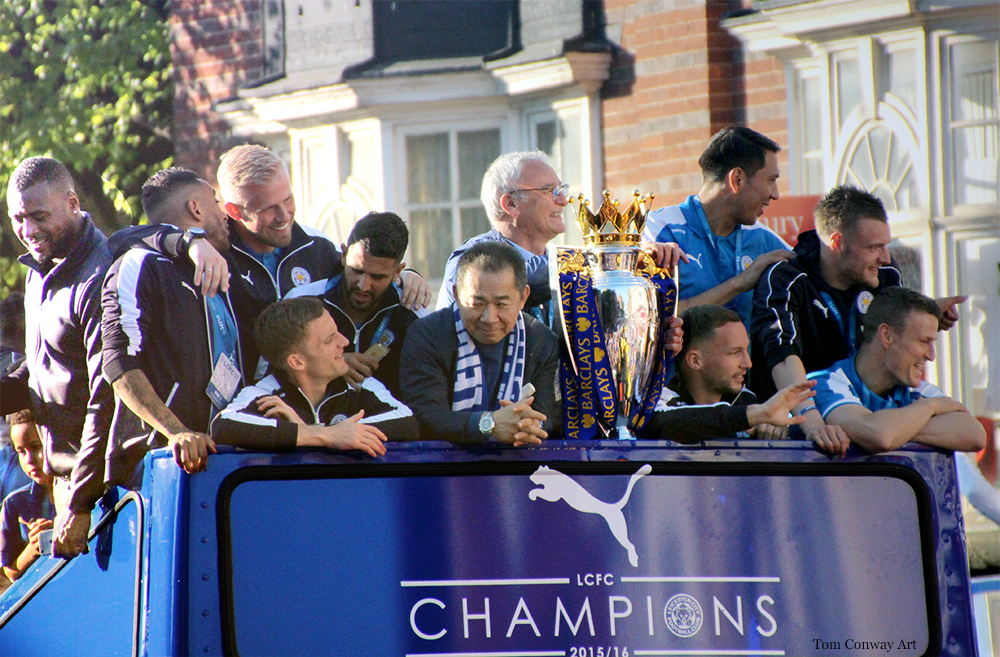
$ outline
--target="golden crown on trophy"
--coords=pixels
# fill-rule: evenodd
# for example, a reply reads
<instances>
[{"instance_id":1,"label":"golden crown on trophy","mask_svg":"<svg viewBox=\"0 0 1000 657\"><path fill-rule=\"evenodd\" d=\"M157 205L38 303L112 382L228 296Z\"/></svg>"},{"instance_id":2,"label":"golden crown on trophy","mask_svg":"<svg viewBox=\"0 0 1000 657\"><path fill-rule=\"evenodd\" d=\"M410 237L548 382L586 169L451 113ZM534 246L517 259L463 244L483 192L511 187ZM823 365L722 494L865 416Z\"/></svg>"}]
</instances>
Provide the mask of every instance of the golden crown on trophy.
<instances>
[{"instance_id":1,"label":"golden crown on trophy","mask_svg":"<svg viewBox=\"0 0 1000 657\"><path fill-rule=\"evenodd\" d=\"M604 200L597 213L592 213L589 208L590 200L585 200L582 192L578 198L569 197L570 203L579 202L578 215L578 222L584 237L585 243L589 245L606 244L636 244L640 243L646 217L654 197L651 192L643 198L638 190L633 192L633 200L624 212L619 211L619 201L616 199L612 201L610 191L604 190L603 194Z\"/></svg>"}]
</instances>

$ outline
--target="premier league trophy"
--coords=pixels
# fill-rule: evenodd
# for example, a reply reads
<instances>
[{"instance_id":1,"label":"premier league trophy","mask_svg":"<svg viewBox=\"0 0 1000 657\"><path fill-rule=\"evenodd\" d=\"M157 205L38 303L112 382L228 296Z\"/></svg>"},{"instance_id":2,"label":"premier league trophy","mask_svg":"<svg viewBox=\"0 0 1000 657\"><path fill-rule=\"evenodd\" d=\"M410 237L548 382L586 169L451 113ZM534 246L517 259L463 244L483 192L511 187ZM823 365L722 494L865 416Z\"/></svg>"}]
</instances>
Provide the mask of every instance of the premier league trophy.
<instances>
[{"instance_id":1,"label":"premier league trophy","mask_svg":"<svg viewBox=\"0 0 1000 657\"><path fill-rule=\"evenodd\" d=\"M642 198L637 190L627 210L620 212L618 202L605 190L603 204L595 216L583 196L569 201L579 203L578 221L586 244L585 248L550 246L549 261L551 283L559 303L559 317L567 353L560 366L564 408L563 428L567 438L592 439L606 438L634 439L649 420L662 389L672 355L664 348L663 337L676 309L677 289L675 279L640 248L640 238L653 195Z\"/></svg>"}]
</instances>

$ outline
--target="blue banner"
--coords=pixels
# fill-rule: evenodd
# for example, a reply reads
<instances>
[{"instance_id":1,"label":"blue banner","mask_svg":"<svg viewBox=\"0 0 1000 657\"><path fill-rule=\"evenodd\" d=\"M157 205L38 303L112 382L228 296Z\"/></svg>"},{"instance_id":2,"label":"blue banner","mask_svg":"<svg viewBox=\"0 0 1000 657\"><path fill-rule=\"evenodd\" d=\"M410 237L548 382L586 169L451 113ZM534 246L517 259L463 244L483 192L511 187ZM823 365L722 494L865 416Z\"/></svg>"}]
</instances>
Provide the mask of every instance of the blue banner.
<instances>
[{"instance_id":1,"label":"blue banner","mask_svg":"<svg viewBox=\"0 0 1000 657\"><path fill-rule=\"evenodd\" d=\"M659 655L912 656L926 654L933 637L921 534L922 500L912 482L887 472L847 474L693 475L657 472L648 463L609 463L601 474L583 474L559 464L526 466L520 473L450 476L425 472L417 476L323 478L303 481L251 480L235 486L228 504L232 557L232 603L235 643L240 655L546 655L574 657L621 657Z\"/></svg>"}]
</instances>

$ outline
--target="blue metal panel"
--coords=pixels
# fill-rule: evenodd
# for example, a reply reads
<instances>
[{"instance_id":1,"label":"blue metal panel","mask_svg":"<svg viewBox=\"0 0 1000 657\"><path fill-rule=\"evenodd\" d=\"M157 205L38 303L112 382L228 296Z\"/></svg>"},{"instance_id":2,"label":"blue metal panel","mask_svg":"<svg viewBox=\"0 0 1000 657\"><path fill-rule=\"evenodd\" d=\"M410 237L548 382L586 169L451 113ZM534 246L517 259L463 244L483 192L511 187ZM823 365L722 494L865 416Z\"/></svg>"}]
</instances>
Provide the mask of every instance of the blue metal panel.
<instances>
[{"instance_id":1,"label":"blue metal panel","mask_svg":"<svg viewBox=\"0 0 1000 657\"><path fill-rule=\"evenodd\" d=\"M842 476L871 476L875 482L886 477L885 465L894 473L889 479L899 479L911 493L901 493L899 488L874 487L871 494L896 494L896 501L886 500L887 531L912 532L907 553L887 555L888 560L869 559L867 565L875 570L864 577L894 576L893 567L901 571L900 560L909 560L901 590L908 595L926 585L926 594L913 601L914 606L925 611L909 614L904 607L897 628L917 627L915 636L897 637L896 641L911 641L922 648L917 652L895 652L902 654L925 654L976 655L969 612L970 600L965 551L961 533L961 512L957 500L953 459L950 454L918 447L880 456L854 454L843 460L832 460L817 452L807 443L765 443L720 441L695 447L677 447L655 442L632 444L612 442L573 444L553 443L531 450L496 448L465 450L431 444L422 444L405 447L392 446L385 457L374 461L345 455L314 451L275 455L246 454L228 451L214 457L210 473L192 478L192 491L204 487L207 494L216 489L230 472L237 475L225 483L236 504L259 511L260 521L257 526L245 517L233 526L234 538L237 531L258 535L262 551L267 553L268 546L278 546L275 551L255 562L252 543L232 546L239 556L233 564L233 578L247 576L244 582L251 586L242 594L262 607L270 609L289 609L289 616L310 617L308 603L324 605L330 600L329 589L334 583L321 565L341 559L357 559L364 552L365 540L360 539L357 545L332 544L328 541L344 541L346 536L301 524L301 509L294 515L295 506L277 498L256 495L250 490L240 501L238 480L245 477L267 479L344 477L374 479L343 489L343 516L331 512L337 505L323 506L321 521L333 524L352 518L376 517L366 524L351 526L351 532L366 537L378 559L372 563L363 562L358 571L370 574L371 584L365 585L365 577L346 577L351 572L338 570L332 566L325 570L340 573L343 585L356 587L344 592L348 604L365 609L361 602L385 598L381 606L399 626L392 630L367 625L356 615L350 617L357 635L363 637L380 636L391 640L394 632L401 641L395 643L363 644L344 643L346 655L367 645L370 654L400 654L413 648L414 631L407 631L408 616L392 606L401 604L400 593L388 596L384 580L397 583L421 570L407 560L407 551L416 544L415 553L427 545L447 545L447 557L429 567L468 573L481 567L483 572L503 572L507 578L530 572L535 578L548 576L556 563L546 558L529 558L524 555L561 549L559 532L583 531L587 536L600 531L602 520L577 514L563 517L559 506L534 504L516 497L505 501L503 513L511 514L504 536L523 530L529 537L510 544L520 551L515 560L523 570L502 570L503 560L488 550L490 540L500 541L487 531L489 525L475 526L476 513L493 518L488 508L479 509L454 501L454 495L469 494L479 486L481 494L493 495L515 484L520 490L536 467L543 463L570 474L597 492L600 499L611 500L621 495L628 474L612 476L605 485L589 474L615 466L609 462L623 460L632 461L625 469L633 472L641 462L654 464L654 476L646 485L655 489L656 475L679 477L692 476L702 482L688 486L690 491L699 491L698 485L732 486L737 481L745 488L755 481L766 481L768 474L780 474L783 480L771 479L765 487L756 489L758 495L772 491L775 486L794 486L796 495L835 495L838 490L851 492L842 485L855 480L835 481ZM826 573L829 586L844 588L832 579L846 573L858 580L857 573L852 573L850 564L841 564L841 570L820 567L810 571L810 559L822 561L819 555L803 554L803 544L783 539L777 531L767 540L767 529L798 513L802 522L809 523L809 515L793 508L768 508L740 498L742 489L738 487L726 492L730 505L741 505L743 514L760 511L759 523L765 530L748 533L745 525L730 539L746 540L745 548L772 550L781 556L774 564L799 563L801 571L796 578L786 574L798 597L833 617L847 613L843 609L825 608L824 604L838 604L847 593L828 594L824 603L823 580L812 581L808 575ZM770 622L762 612L771 609L762 597L776 597L759 583L720 591L727 600L720 600L722 611L713 609L715 593L704 586L694 588L696 598L701 594L708 609L702 609L709 621L714 621L714 614L721 614L723 627L736 626L739 613L735 596L740 596L745 632L755 624L766 631ZM219 629L225 634L231 631L235 614L236 634L230 639L232 652L238 647L240 655L262 654L275 647L260 630L274 627L262 622L250 624L252 639L244 644L239 638L239 609L229 610L229 586L223 581L223 624ZM604 569L621 574L629 572L629 564L621 555L611 556L616 543L606 549L592 546L579 550L581 556L566 568L583 573ZM821 545L849 545L853 537L843 532L850 516L836 524L833 518L815 517L813 530ZM633 540L652 559L659 572L668 572L674 566L669 554L657 553L655 540L642 534L631 515L628 532L640 531ZM891 523L894 514L903 513L907 504L920 506L923 514L918 531L911 523ZM720 567L726 563L750 564L751 569L761 557L707 555L708 563ZM296 587L285 591L292 596L276 607L265 596L277 594L282 577L295 577ZM225 504L230 495L225 489L222 494L220 551L227 557L230 540L225 534L227 519ZM378 482L379 478L422 477L430 477L431 484ZM825 486L822 492L811 491L811 487L794 480L817 475L816 484ZM637 501L633 505L647 518L655 518L655 507ZM802 630L812 632L833 631L837 625L813 624ZM854 509L859 518L871 522L874 507ZM408 492L418 496L419 503L401 506L399 499ZM385 531L390 531L401 546L375 540ZM694 553L689 546L686 559L699 551L712 551L711 542L696 544ZM723 513L715 519L717 529L741 516L727 516ZM298 645L308 646L308 638L299 627L294 636ZM834 499L819 506L826 512L839 509ZM690 526L680 535L697 538L698 527ZM419 613L433 616L435 604L421 606ZM472 549L477 556L472 562L462 557L463 549ZM491 470L508 473L489 484ZM537 527L550 528L556 533L546 539ZM301 492L322 490L322 486L301 485ZM215 651L219 645L207 639L202 647ZM923 573L914 563L914 540L918 554L916 563L924 563ZM446 605L450 614L462 600L456 599ZM496 631L501 634L506 633L509 616ZM483 475L486 479L470 484L472 474ZM530 606L530 595L513 597L512 606L522 596ZM431 526L423 534L420 525L426 521ZM743 646L747 649L762 650L758 644ZM871 545L860 538L854 537L860 546ZM463 518L462 522L449 525L449 519ZM697 492L688 492L689 499L697 499ZM280 524L281 514L287 514L288 521ZM831 535L829 527L833 527L842 534ZM228 574L227 561L223 561L223 574ZM761 540L772 542L763 548L759 546ZM564 642L560 649L577 647ZM192 636L191 646L202 645ZM306 565L305 574L296 567L301 564ZM869 524L868 532L875 535L876 529ZM869 627L862 622L849 627ZM668 503L661 512L672 512ZM476 651L482 651L484 645L475 645ZM726 613L732 614L733 622L726 619ZM336 617L336 609L328 609L331 615ZM291 539L286 532L298 532ZM878 654L855 651L851 654ZM719 474L732 475L727 478L718 478ZM825 639L820 636L799 639ZM851 557L850 547L843 554ZM330 621L330 632L337 623ZM192 554L196 543L192 535ZM863 494L854 501L867 499ZM478 541L486 539L486 548ZM268 507L269 498L276 503ZM567 519L575 516L579 523ZM667 589L652 593L665 594ZM525 629L518 623L515 630ZM670 544L675 551L679 544ZM209 623L201 625L208 631ZM667 631L657 627L657 633ZM351 466L346 470L337 466ZM513 589L505 589L506 596ZM495 597L495 605L502 599ZM424 561L432 560L425 554ZM284 557L287 567L279 557Z\"/></svg>"},{"instance_id":2,"label":"blue metal panel","mask_svg":"<svg viewBox=\"0 0 1000 657\"><path fill-rule=\"evenodd\" d=\"M180 573L185 572L187 557L186 541L187 507L180 504L186 476L175 464L169 450L159 450L148 455L145 461L144 478L141 494L149 511L149 520L144 529L147 558L144 563L145 581L141 655L182 655L186 646L187 632L186 627L187 591Z\"/></svg>"}]
</instances>

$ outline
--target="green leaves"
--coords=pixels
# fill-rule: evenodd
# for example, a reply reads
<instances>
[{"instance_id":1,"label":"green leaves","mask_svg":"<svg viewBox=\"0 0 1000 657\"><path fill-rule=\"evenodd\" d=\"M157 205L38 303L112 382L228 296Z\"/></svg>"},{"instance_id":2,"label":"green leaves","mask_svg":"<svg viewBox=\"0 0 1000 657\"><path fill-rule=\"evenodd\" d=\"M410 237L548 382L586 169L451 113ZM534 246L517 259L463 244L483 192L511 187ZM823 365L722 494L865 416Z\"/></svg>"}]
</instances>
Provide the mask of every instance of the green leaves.
<instances>
[{"instance_id":1,"label":"green leaves","mask_svg":"<svg viewBox=\"0 0 1000 657\"><path fill-rule=\"evenodd\" d=\"M172 123L173 86L169 47L168 0L1 0L0 5L0 187L3 191L15 166L26 157L49 154L66 164L74 175L83 207L107 234L140 216L140 186L151 174L173 162L173 145L169 137ZM9 220L3 211L3 244L13 238ZM0 262L0 296L5 296L6 267Z\"/></svg>"}]
</instances>

